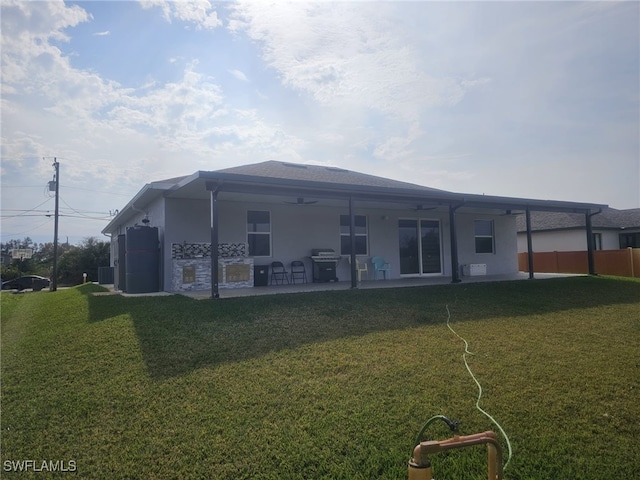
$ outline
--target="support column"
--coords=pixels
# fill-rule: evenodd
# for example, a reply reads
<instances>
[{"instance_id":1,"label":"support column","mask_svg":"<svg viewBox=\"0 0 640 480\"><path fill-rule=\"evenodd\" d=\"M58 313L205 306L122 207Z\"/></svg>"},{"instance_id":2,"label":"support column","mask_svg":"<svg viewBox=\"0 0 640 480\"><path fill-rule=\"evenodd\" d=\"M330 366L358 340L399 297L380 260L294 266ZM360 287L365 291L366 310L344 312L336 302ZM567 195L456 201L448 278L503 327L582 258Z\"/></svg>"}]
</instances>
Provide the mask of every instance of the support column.
<instances>
[{"instance_id":1,"label":"support column","mask_svg":"<svg viewBox=\"0 0 640 480\"><path fill-rule=\"evenodd\" d=\"M591 213L590 209L586 214L585 212L585 219L587 239L587 247L588 265L588 269L589 275L597 275L595 270L594 253L593 231L592 226L592 222L591 218L595 215L600 214L602 210L599 209L597 212Z\"/></svg>"},{"instance_id":2,"label":"support column","mask_svg":"<svg viewBox=\"0 0 640 480\"><path fill-rule=\"evenodd\" d=\"M210 235L211 247L211 298L215 299L219 298L219 294L218 271L219 267L218 256L218 226L219 222L218 217L218 200L219 184L211 182L207 182L206 186L210 193L211 229Z\"/></svg>"},{"instance_id":3,"label":"support column","mask_svg":"<svg viewBox=\"0 0 640 480\"><path fill-rule=\"evenodd\" d=\"M352 290L357 288L357 275L356 252L355 223L354 206L353 198L349 196L349 211L350 233L350 266L351 286Z\"/></svg>"},{"instance_id":4,"label":"support column","mask_svg":"<svg viewBox=\"0 0 640 480\"><path fill-rule=\"evenodd\" d=\"M528 261L528 265L529 279L534 279L534 275L533 248L532 244L531 223L531 215L529 207L527 207L526 212L526 231L527 243Z\"/></svg>"},{"instance_id":5,"label":"support column","mask_svg":"<svg viewBox=\"0 0 640 480\"><path fill-rule=\"evenodd\" d=\"M455 220L455 214L456 210L462 206L462 204L454 205L450 204L449 207L450 240L451 255L452 283L460 283L461 281L459 271L458 253L457 240L457 234Z\"/></svg>"}]
</instances>

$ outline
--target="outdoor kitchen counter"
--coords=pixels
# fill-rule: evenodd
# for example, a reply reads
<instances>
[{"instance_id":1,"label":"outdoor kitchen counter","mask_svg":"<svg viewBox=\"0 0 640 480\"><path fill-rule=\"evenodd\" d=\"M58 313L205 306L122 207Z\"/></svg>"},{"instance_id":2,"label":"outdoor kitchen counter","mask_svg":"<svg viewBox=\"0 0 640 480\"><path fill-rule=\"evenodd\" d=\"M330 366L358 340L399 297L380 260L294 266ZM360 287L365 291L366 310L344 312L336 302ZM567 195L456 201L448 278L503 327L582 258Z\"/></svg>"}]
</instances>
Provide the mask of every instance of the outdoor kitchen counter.
<instances>
[{"instance_id":1,"label":"outdoor kitchen counter","mask_svg":"<svg viewBox=\"0 0 640 480\"><path fill-rule=\"evenodd\" d=\"M173 243L172 248L172 291L190 291L207 290L211 288L211 243ZM218 288L245 288L254 286L254 260L246 255L246 244L225 244L218 244Z\"/></svg>"}]
</instances>

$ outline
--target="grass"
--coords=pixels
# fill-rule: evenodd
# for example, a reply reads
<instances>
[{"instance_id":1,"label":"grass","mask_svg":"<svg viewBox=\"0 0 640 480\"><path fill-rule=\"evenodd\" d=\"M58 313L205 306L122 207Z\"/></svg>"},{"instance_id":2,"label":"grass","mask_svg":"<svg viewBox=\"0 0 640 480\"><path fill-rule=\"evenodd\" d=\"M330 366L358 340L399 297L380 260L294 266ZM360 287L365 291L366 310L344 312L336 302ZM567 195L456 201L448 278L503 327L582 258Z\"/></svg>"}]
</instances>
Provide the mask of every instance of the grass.
<instances>
[{"instance_id":1,"label":"grass","mask_svg":"<svg viewBox=\"0 0 640 480\"><path fill-rule=\"evenodd\" d=\"M513 457L504 474L507 479L595 479L632 478L640 468L640 452L637 448L640 377L640 282L617 278L580 278L301 294L204 301L177 296L134 298L90 295L102 288L92 284L53 293L2 294L2 478L43 478L40 472L8 472L6 461L73 460L80 478L359 479L405 479L415 436L427 419L440 413L461 421L462 435L496 428L474 408L477 391L462 362L463 343L446 328L448 304L453 328L470 342L470 365L485 390L480 404L505 428L513 447ZM432 456L435 478L486 479L486 450L476 448ZM444 439L450 434L438 423L427 431L427 437ZM69 476L57 471L52 478Z\"/></svg>"}]
</instances>

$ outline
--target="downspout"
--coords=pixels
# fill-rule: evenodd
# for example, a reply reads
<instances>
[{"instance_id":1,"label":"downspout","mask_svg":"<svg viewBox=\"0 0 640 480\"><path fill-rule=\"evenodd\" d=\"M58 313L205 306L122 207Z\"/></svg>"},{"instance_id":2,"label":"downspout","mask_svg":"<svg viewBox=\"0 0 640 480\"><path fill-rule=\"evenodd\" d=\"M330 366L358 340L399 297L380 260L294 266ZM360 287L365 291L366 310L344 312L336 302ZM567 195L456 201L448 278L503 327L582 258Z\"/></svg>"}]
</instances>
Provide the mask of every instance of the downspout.
<instances>
[{"instance_id":1,"label":"downspout","mask_svg":"<svg viewBox=\"0 0 640 480\"><path fill-rule=\"evenodd\" d=\"M452 283L460 283L461 281L459 271L458 255L457 238L457 234L455 222L455 213L457 209L461 207L464 204L462 203L455 205L449 204L449 215L450 231L451 255Z\"/></svg>"},{"instance_id":2,"label":"downspout","mask_svg":"<svg viewBox=\"0 0 640 480\"><path fill-rule=\"evenodd\" d=\"M211 298L215 299L219 298L218 269L218 225L219 221L218 216L218 194L220 187L220 183L206 182L206 188L210 191L211 217L211 231L210 235L211 243Z\"/></svg>"},{"instance_id":3,"label":"downspout","mask_svg":"<svg viewBox=\"0 0 640 480\"><path fill-rule=\"evenodd\" d=\"M528 265L529 279L534 279L534 268L532 239L531 226L531 214L530 209L528 206L526 209L526 235L527 241L528 261Z\"/></svg>"},{"instance_id":4,"label":"downspout","mask_svg":"<svg viewBox=\"0 0 640 480\"><path fill-rule=\"evenodd\" d=\"M593 235L592 222L591 217L601 213L602 211L601 209L597 209L599 210L593 213L589 210L585 213L585 217L587 240L588 268L589 275L598 275L595 271L594 252Z\"/></svg>"},{"instance_id":5,"label":"downspout","mask_svg":"<svg viewBox=\"0 0 640 480\"><path fill-rule=\"evenodd\" d=\"M349 211L350 233L350 258L351 288L356 290L357 286L357 275L356 252L355 225L355 218L353 206L353 197L349 196Z\"/></svg>"}]
</instances>

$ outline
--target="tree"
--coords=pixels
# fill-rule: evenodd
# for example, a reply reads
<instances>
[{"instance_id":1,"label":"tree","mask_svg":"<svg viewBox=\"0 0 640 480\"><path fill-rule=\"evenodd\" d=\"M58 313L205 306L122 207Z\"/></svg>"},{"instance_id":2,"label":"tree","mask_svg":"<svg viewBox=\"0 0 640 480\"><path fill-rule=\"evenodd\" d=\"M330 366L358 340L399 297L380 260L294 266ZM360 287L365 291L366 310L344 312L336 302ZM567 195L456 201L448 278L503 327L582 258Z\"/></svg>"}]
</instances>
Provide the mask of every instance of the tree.
<instances>
[{"instance_id":1,"label":"tree","mask_svg":"<svg viewBox=\"0 0 640 480\"><path fill-rule=\"evenodd\" d=\"M88 237L78 246L71 246L65 253L61 255L58 265L58 278L61 283L72 285L82 283L83 279L83 274L86 273L88 281L98 281L98 267L109 266L110 247L109 243L98 240L94 237Z\"/></svg>"},{"instance_id":2,"label":"tree","mask_svg":"<svg viewBox=\"0 0 640 480\"><path fill-rule=\"evenodd\" d=\"M83 273L87 273L87 277L90 282L98 279L98 267L109 265L110 243L97 240L95 237L87 237L81 244L76 246L60 243L58 247L58 280L66 284L78 284L83 282ZM3 255L8 255L10 251L16 248L32 248L34 251L32 259L12 259L9 265L2 265L1 274L3 282L27 274L35 274L47 277L52 277L53 253L53 243L36 244L27 236L21 240L11 240L5 243L0 243L0 250Z\"/></svg>"},{"instance_id":3,"label":"tree","mask_svg":"<svg viewBox=\"0 0 640 480\"><path fill-rule=\"evenodd\" d=\"M49 277L52 275L53 263L53 255L54 251L53 242L47 242L49 243L39 244L37 249L33 255L34 269L41 271L38 274ZM66 243L58 243L58 258L60 259L63 254L73 247Z\"/></svg>"},{"instance_id":4,"label":"tree","mask_svg":"<svg viewBox=\"0 0 640 480\"><path fill-rule=\"evenodd\" d=\"M11 259L7 265L3 261L0 273L3 281L10 280L26 274L33 273L34 269L32 259ZM37 246L30 237L26 237L21 240L13 239L4 243L0 243L0 250L2 253L3 257L10 255L12 250L17 249L23 249L30 248L35 251L37 250Z\"/></svg>"}]
</instances>

